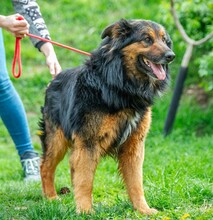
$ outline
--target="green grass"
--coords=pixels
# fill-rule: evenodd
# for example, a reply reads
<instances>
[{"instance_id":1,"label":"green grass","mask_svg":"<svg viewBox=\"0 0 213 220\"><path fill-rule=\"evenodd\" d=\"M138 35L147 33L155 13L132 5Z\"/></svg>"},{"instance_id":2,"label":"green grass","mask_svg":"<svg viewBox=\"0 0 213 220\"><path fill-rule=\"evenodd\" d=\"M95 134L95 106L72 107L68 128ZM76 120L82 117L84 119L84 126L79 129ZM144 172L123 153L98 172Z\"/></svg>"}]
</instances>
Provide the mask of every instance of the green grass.
<instances>
[{"instance_id":1,"label":"green grass","mask_svg":"<svg viewBox=\"0 0 213 220\"><path fill-rule=\"evenodd\" d=\"M155 216L147 217L133 210L132 206L127 196L125 188L117 170L117 163L111 158L104 158L99 165L96 173L93 193L95 214L89 215L76 215L72 189L70 183L68 155L59 166L56 173L56 187L58 192L61 187L67 186L71 189L71 193L61 196L61 201L49 202L42 197L41 187L40 183L24 184L23 175L20 163L12 142L2 122L0 124L0 219L40 220L59 219L139 219L191 219L206 220L213 219L212 199L213 195L213 187L212 183L213 173L212 163L213 159L213 102L212 98L205 108L198 105L195 101L195 97L184 94L181 100L173 131L168 137L164 138L162 134L165 119L173 89L169 89L166 95L155 102L153 109L153 120L151 129L146 141L146 155L144 165L144 184L146 197L150 206L158 209L159 213ZM100 1L96 0L92 1L80 0L71 2L67 0L59 1L52 1L39 1L44 16L53 40L87 51L91 51L99 44L101 32L105 26L121 18L140 18L151 19L161 22L161 15L162 11L159 7L159 1L130 1L126 0L116 1ZM51 77L48 72L42 55L35 50L28 39L23 39L22 47L23 76L19 79L12 79L25 105L30 126L33 143L37 151L41 152L40 142L36 134L40 116L40 107L43 103L45 88ZM59 48L55 48L60 62L63 68L72 67L78 65L85 60L84 56ZM8 62L8 69L11 70L11 61L13 56L14 38L4 31ZM173 85L183 51L178 51L178 57L172 65L172 71ZM9 0L2 3L2 14L12 14L12 8ZM186 83L190 83L189 77Z\"/></svg>"}]
</instances>

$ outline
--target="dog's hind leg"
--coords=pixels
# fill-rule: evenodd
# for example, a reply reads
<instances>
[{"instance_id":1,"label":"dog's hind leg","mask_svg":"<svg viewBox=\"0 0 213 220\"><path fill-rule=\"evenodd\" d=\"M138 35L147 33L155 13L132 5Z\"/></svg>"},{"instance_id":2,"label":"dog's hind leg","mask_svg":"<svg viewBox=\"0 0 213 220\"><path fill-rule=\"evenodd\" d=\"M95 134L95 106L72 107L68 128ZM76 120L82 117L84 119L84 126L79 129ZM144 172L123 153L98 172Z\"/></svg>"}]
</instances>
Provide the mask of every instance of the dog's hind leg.
<instances>
[{"instance_id":1,"label":"dog's hind leg","mask_svg":"<svg viewBox=\"0 0 213 220\"><path fill-rule=\"evenodd\" d=\"M63 132L59 129L58 129L52 134L53 133L47 134L44 141L45 141L45 150L41 161L40 172L41 170L42 187L44 196L50 199L54 199L57 198L57 194L55 189L54 182L55 171L57 166L62 159L63 159L65 154L67 150L68 144L65 138L64 137Z\"/></svg>"},{"instance_id":2,"label":"dog's hind leg","mask_svg":"<svg viewBox=\"0 0 213 220\"><path fill-rule=\"evenodd\" d=\"M71 172L72 178L72 182L74 190L74 194L76 203L76 207L77 213L88 213L92 212L92 193L94 176L97 165L99 160L99 156L97 152L92 149L88 149L85 145L83 141L81 141L80 137L75 137L75 145L72 153L70 159Z\"/></svg>"}]
</instances>

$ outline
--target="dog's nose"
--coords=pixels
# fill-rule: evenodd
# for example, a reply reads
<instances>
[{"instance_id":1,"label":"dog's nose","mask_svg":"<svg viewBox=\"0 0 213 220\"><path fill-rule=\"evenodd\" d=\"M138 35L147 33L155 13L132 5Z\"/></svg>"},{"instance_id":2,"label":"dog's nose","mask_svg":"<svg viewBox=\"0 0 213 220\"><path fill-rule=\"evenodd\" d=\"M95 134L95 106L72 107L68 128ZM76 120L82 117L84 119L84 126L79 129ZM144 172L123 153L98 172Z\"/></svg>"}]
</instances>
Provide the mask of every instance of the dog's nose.
<instances>
[{"instance_id":1,"label":"dog's nose","mask_svg":"<svg viewBox=\"0 0 213 220\"><path fill-rule=\"evenodd\" d=\"M166 51L165 57L167 61L167 62L171 62L175 57L175 55L172 51L168 51L167 53Z\"/></svg>"}]
</instances>

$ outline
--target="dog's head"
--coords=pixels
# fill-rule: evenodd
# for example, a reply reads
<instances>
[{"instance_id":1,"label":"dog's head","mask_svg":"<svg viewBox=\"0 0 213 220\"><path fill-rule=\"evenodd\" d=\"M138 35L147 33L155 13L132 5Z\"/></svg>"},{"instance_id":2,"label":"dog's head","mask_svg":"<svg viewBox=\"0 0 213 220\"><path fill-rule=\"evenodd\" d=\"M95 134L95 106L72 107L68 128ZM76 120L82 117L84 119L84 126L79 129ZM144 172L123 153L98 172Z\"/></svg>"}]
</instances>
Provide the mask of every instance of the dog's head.
<instances>
[{"instance_id":1,"label":"dog's head","mask_svg":"<svg viewBox=\"0 0 213 220\"><path fill-rule=\"evenodd\" d=\"M102 46L107 54L113 58L115 53L120 53L123 61L123 66L125 67L127 74L130 78L135 78L144 80L145 79L151 79L157 81L164 81L167 77L168 71L168 64L174 60L175 55L171 48L172 42L168 34L165 30L163 26L154 22L146 20L128 20L121 19L121 20L112 25L109 26L103 31L102 36L105 42Z\"/></svg>"}]
</instances>

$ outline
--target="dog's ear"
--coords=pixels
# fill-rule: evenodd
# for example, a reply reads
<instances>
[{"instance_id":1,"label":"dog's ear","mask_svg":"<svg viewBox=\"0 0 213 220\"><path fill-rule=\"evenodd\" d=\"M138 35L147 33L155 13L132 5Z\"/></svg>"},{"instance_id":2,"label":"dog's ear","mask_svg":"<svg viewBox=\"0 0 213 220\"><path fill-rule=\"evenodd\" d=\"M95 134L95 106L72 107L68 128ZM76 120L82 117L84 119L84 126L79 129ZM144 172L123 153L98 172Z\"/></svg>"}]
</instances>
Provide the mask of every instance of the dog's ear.
<instances>
[{"instance_id":1,"label":"dog's ear","mask_svg":"<svg viewBox=\"0 0 213 220\"><path fill-rule=\"evenodd\" d=\"M103 32L101 36L102 40L103 39L108 36L108 37L112 38L127 37L132 33L133 29L132 25L126 20L125 19L121 19L121 20L107 27L106 28Z\"/></svg>"},{"instance_id":2,"label":"dog's ear","mask_svg":"<svg viewBox=\"0 0 213 220\"><path fill-rule=\"evenodd\" d=\"M109 37L113 36L112 35L112 30L116 24L112 24L112 25L107 26L102 33L101 38L103 39L108 36Z\"/></svg>"}]
</instances>

